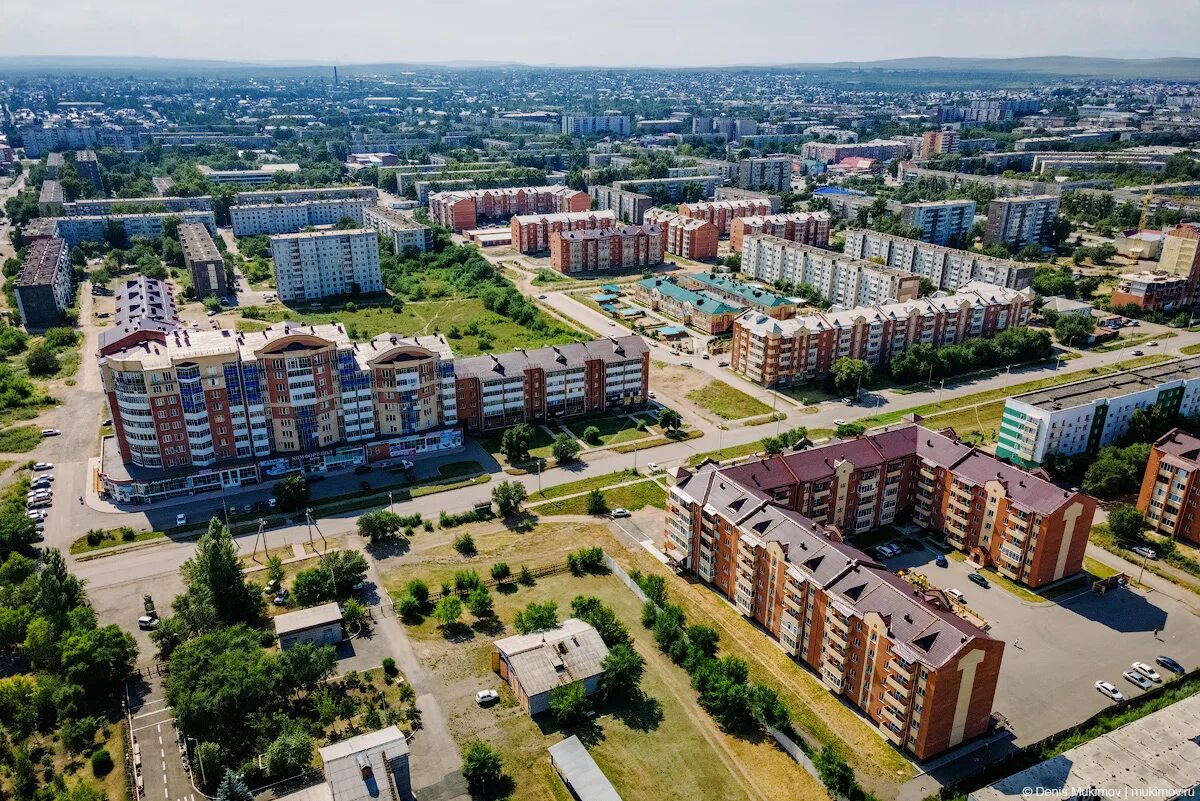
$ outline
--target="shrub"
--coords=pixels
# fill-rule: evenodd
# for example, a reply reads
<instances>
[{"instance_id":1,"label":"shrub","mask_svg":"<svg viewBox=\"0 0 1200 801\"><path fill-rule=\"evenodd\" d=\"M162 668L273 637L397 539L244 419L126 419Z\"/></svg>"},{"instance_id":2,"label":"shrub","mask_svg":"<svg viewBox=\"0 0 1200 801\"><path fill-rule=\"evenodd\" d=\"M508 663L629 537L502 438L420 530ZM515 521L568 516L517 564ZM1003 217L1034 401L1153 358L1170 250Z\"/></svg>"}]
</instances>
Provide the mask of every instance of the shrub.
<instances>
[{"instance_id":1,"label":"shrub","mask_svg":"<svg viewBox=\"0 0 1200 801\"><path fill-rule=\"evenodd\" d=\"M490 571L491 577L499 583L502 583L511 577L511 571L508 564L504 562L500 562L492 565Z\"/></svg>"},{"instance_id":2,"label":"shrub","mask_svg":"<svg viewBox=\"0 0 1200 801\"><path fill-rule=\"evenodd\" d=\"M89 546L98 546L104 537L104 532L94 529L90 529L86 535L86 540Z\"/></svg>"},{"instance_id":3,"label":"shrub","mask_svg":"<svg viewBox=\"0 0 1200 801\"><path fill-rule=\"evenodd\" d=\"M423 606L428 603L429 595L429 589L425 582L419 579L413 579L406 585L406 593Z\"/></svg>"},{"instance_id":4,"label":"shrub","mask_svg":"<svg viewBox=\"0 0 1200 801\"><path fill-rule=\"evenodd\" d=\"M455 538L452 544L455 551L462 555L467 557L474 556L477 552L476 546L472 537L469 533L465 532Z\"/></svg>"},{"instance_id":5,"label":"shrub","mask_svg":"<svg viewBox=\"0 0 1200 801\"><path fill-rule=\"evenodd\" d=\"M518 575L517 580L521 585L529 587L533 586L536 582L531 570L526 565L522 565Z\"/></svg>"},{"instance_id":6,"label":"shrub","mask_svg":"<svg viewBox=\"0 0 1200 801\"><path fill-rule=\"evenodd\" d=\"M641 621L643 626L648 629L654 628L657 620L658 612L657 608L653 602L647 601L643 606Z\"/></svg>"},{"instance_id":7,"label":"shrub","mask_svg":"<svg viewBox=\"0 0 1200 801\"><path fill-rule=\"evenodd\" d=\"M90 758L90 761L93 773L96 777L102 777L108 774L113 768L113 761L108 751L102 748L93 752Z\"/></svg>"},{"instance_id":8,"label":"shrub","mask_svg":"<svg viewBox=\"0 0 1200 801\"><path fill-rule=\"evenodd\" d=\"M421 619L425 605L420 602L410 594L403 597L397 604L396 608L399 615L402 620L408 623L415 623Z\"/></svg>"},{"instance_id":9,"label":"shrub","mask_svg":"<svg viewBox=\"0 0 1200 801\"><path fill-rule=\"evenodd\" d=\"M395 678L399 673L395 660L391 657L385 657L382 661L382 667L384 674L390 677Z\"/></svg>"},{"instance_id":10,"label":"shrub","mask_svg":"<svg viewBox=\"0 0 1200 801\"><path fill-rule=\"evenodd\" d=\"M600 443L600 430L595 426L588 426L583 433L583 438L589 445L595 445Z\"/></svg>"},{"instance_id":11,"label":"shrub","mask_svg":"<svg viewBox=\"0 0 1200 801\"><path fill-rule=\"evenodd\" d=\"M605 514L608 510L607 502L604 493L598 488L593 488L589 493L587 497L586 508L587 513L593 515Z\"/></svg>"},{"instance_id":12,"label":"shrub","mask_svg":"<svg viewBox=\"0 0 1200 801\"><path fill-rule=\"evenodd\" d=\"M601 572L605 567L603 550L597 546L581 548L580 550L567 554L567 564L570 571L575 575L581 575L588 572Z\"/></svg>"}]
</instances>

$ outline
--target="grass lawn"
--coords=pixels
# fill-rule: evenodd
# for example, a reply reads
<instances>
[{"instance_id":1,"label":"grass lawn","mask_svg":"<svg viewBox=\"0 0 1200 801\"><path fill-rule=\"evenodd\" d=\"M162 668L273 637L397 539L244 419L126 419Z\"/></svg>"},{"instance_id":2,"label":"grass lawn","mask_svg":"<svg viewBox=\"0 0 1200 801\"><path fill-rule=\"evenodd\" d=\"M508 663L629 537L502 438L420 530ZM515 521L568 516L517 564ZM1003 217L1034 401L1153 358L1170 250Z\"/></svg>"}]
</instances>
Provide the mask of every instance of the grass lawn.
<instances>
[{"instance_id":1,"label":"grass lawn","mask_svg":"<svg viewBox=\"0 0 1200 801\"><path fill-rule=\"evenodd\" d=\"M156 530L144 531L137 531L130 527L123 527L116 529L96 530L99 534L99 538L93 542L89 542L87 534L74 540L70 547L70 553L79 554L119 545L166 537L165 532Z\"/></svg>"},{"instance_id":2,"label":"grass lawn","mask_svg":"<svg viewBox=\"0 0 1200 801\"><path fill-rule=\"evenodd\" d=\"M531 492L528 497L528 502L533 503L544 500L549 500L589 491L595 488L604 488L620 483L637 479L639 476L627 470L619 471L545 488L539 492Z\"/></svg>"},{"instance_id":3,"label":"grass lawn","mask_svg":"<svg viewBox=\"0 0 1200 801\"><path fill-rule=\"evenodd\" d=\"M637 439L617 445L611 449L618 453L629 453L635 450L642 451L663 445L694 439L703 436L703 432L698 429L688 429L686 430L677 430L667 435L657 436L650 439Z\"/></svg>"},{"instance_id":4,"label":"grass lawn","mask_svg":"<svg viewBox=\"0 0 1200 801\"><path fill-rule=\"evenodd\" d=\"M730 446L722 449L693 455L687 461L688 466L694 466L707 459L722 461L751 455L762 450L761 442L757 440L743 444Z\"/></svg>"},{"instance_id":5,"label":"grass lawn","mask_svg":"<svg viewBox=\"0 0 1200 801\"><path fill-rule=\"evenodd\" d=\"M717 379L714 379L704 386L689 392L686 397L703 409L707 409L723 419L734 420L770 413L771 408L760 401Z\"/></svg>"},{"instance_id":6,"label":"grass lawn","mask_svg":"<svg viewBox=\"0 0 1200 801\"><path fill-rule=\"evenodd\" d=\"M546 268L538 268L536 276L531 283L536 286L545 286L559 284L570 284L577 283L576 280L557 271Z\"/></svg>"},{"instance_id":7,"label":"grass lawn","mask_svg":"<svg viewBox=\"0 0 1200 801\"><path fill-rule=\"evenodd\" d=\"M245 333L256 333L264 330L269 327L272 323L250 319L240 318L235 321L235 331Z\"/></svg>"},{"instance_id":8,"label":"grass lawn","mask_svg":"<svg viewBox=\"0 0 1200 801\"><path fill-rule=\"evenodd\" d=\"M1109 352L1130 347L1153 340L1159 341L1177 336L1176 332L1165 332L1161 334L1144 333L1132 336L1120 336L1115 340L1101 344L1091 349L1095 352Z\"/></svg>"},{"instance_id":9,"label":"grass lawn","mask_svg":"<svg viewBox=\"0 0 1200 801\"><path fill-rule=\"evenodd\" d=\"M650 479L638 483L605 490L606 503L609 509L624 508L631 511L636 511L647 506L665 509L666 493L659 484ZM531 511L540 516L571 515L587 515L587 494L544 503L541 505L530 507Z\"/></svg>"},{"instance_id":10,"label":"grass lawn","mask_svg":"<svg viewBox=\"0 0 1200 801\"><path fill-rule=\"evenodd\" d=\"M1107 565L1091 557L1085 557L1084 562L1084 567L1086 571L1098 579L1102 579L1117 575L1120 571Z\"/></svg>"},{"instance_id":11,"label":"grass lawn","mask_svg":"<svg viewBox=\"0 0 1200 801\"><path fill-rule=\"evenodd\" d=\"M722 733L698 705L685 672L660 655L640 621L641 603L618 579L607 575L573 576L566 572L538 579L533 587L513 585L506 591L493 593L497 621L474 624L449 641L430 618L409 629L418 658L430 666L436 694L459 746L476 739L486 741L502 755L505 770L516 784L511 798L568 801L571 797L546 758L546 748L575 732L625 801L727 799L824 798L824 790L769 741L739 739ZM520 708L508 687L490 670L491 640L512 634L511 623L517 611L532 602L555 602L561 619L569 615L570 600L580 594L597 597L625 623L646 663L642 700L598 705L598 715L577 731L563 731L548 715L533 719ZM450 549L448 532L416 538L412 550L395 559L395 569L385 574L385 584L393 591L411 578L422 578L434 588L456 569L472 569L486 576L491 564L503 560L518 570L517 552L533 566L560 560L582 542L601 545L612 554L622 550L604 524L540 524L532 534L519 534L492 523L472 530L480 554L465 560ZM488 709L476 706L473 693L480 687L493 687L500 691L501 701Z\"/></svg>"},{"instance_id":12,"label":"grass lawn","mask_svg":"<svg viewBox=\"0 0 1200 801\"><path fill-rule=\"evenodd\" d=\"M350 311L341 310L311 311L276 306L256 308L263 320L271 323L287 320L301 321L313 324L340 322L355 333L359 342L386 332L405 336L424 335L436 333L448 334L451 328L462 330L473 322L493 337L492 351L501 352L520 347L541 347L546 345L570 343L587 337L559 322L552 322L545 332L538 332L485 309L481 301L475 297L440 301L408 302L400 313L393 312L390 306L369 306ZM459 338L447 338L454 352L458 356L476 355L482 352L478 336L462 334Z\"/></svg>"},{"instance_id":13,"label":"grass lawn","mask_svg":"<svg viewBox=\"0 0 1200 801\"><path fill-rule=\"evenodd\" d=\"M925 419L922 424L934 430L951 427L962 437L980 444L984 444L996 442L1005 404L1003 399L983 404L933 415Z\"/></svg>"},{"instance_id":14,"label":"grass lawn","mask_svg":"<svg viewBox=\"0 0 1200 801\"><path fill-rule=\"evenodd\" d=\"M0 430L0 452L9 453L24 453L32 450L42 441L41 428L36 425L27 425L23 426L16 426Z\"/></svg>"},{"instance_id":15,"label":"grass lawn","mask_svg":"<svg viewBox=\"0 0 1200 801\"><path fill-rule=\"evenodd\" d=\"M582 434L590 427L595 427L599 432L599 445L604 446L627 442L652 436L653 432L648 430L638 431L637 426L637 421L628 416L622 415L609 415L602 417L594 417L572 420L564 425L577 439L582 439Z\"/></svg>"},{"instance_id":16,"label":"grass lawn","mask_svg":"<svg viewBox=\"0 0 1200 801\"><path fill-rule=\"evenodd\" d=\"M1185 355L1194 355L1200 352L1200 344L1195 344L1191 345L1185 346L1180 349L1181 353Z\"/></svg>"},{"instance_id":17,"label":"grass lawn","mask_svg":"<svg viewBox=\"0 0 1200 801\"><path fill-rule=\"evenodd\" d=\"M534 437L529 450L530 458L540 458L549 459L552 455L553 437L541 426L535 424L531 426L534 432ZM503 430L478 436L481 445L499 462L505 464L509 462L500 452Z\"/></svg>"}]
</instances>

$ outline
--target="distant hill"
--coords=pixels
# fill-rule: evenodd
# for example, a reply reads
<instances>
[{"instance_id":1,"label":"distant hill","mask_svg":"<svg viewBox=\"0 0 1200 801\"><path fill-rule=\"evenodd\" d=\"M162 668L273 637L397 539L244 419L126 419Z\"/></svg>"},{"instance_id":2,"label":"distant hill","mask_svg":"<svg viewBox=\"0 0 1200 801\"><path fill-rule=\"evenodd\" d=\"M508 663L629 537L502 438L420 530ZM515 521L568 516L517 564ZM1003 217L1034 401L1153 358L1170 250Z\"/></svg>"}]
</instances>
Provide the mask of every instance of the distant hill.
<instances>
[{"instance_id":1,"label":"distant hill","mask_svg":"<svg viewBox=\"0 0 1200 801\"><path fill-rule=\"evenodd\" d=\"M1043 56L1016 58L975 58L921 57L861 62L848 62L777 65L783 67L807 70L854 69L869 70L894 70L936 72L977 72L1032 73L1047 75L1104 77L1109 78L1154 78L1200 82L1200 58L1127 59L1067 56Z\"/></svg>"}]
</instances>

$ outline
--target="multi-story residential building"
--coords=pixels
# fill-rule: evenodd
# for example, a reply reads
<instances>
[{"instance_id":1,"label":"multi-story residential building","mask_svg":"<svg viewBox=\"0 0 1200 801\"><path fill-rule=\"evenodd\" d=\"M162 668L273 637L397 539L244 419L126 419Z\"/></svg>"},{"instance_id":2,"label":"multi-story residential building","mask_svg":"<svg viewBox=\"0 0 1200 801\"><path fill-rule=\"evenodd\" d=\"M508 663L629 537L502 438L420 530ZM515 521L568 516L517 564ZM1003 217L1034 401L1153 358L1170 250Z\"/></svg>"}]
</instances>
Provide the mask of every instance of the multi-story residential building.
<instances>
[{"instance_id":1,"label":"multi-story residential building","mask_svg":"<svg viewBox=\"0 0 1200 801\"><path fill-rule=\"evenodd\" d=\"M678 213L655 207L646 212L645 219L646 223L660 226L663 230L666 252L684 258L697 261L713 260L717 259L718 241L718 234L716 226L706 220L688 217Z\"/></svg>"},{"instance_id":2,"label":"multi-story residential building","mask_svg":"<svg viewBox=\"0 0 1200 801\"><path fill-rule=\"evenodd\" d=\"M685 216L705 220L716 226L719 236L724 237L730 235L734 220L740 217L763 216L770 214L770 201L765 198L748 198L744 199L679 204L679 213Z\"/></svg>"},{"instance_id":3,"label":"multi-story residential building","mask_svg":"<svg viewBox=\"0 0 1200 801\"><path fill-rule=\"evenodd\" d=\"M559 185L555 186L476 189L461 191L435 192L428 196L430 215L433 220L458 232L477 227L479 218L508 221L513 215L550 214L588 211L591 205L589 194Z\"/></svg>"},{"instance_id":4,"label":"multi-story residential building","mask_svg":"<svg viewBox=\"0 0 1200 801\"><path fill-rule=\"evenodd\" d=\"M376 231L367 229L348 229L276 235L269 237L276 287L280 301L309 300L332 296L381 292L383 288Z\"/></svg>"},{"instance_id":5,"label":"multi-story residential building","mask_svg":"<svg viewBox=\"0 0 1200 801\"><path fill-rule=\"evenodd\" d=\"M910 147L907 142L895 140L877 140L858 143L835 143L807 142L801 146L801 154L804 159L811 159L825 164L836 163L848 157L864 157L887 163L895 159L904 159L909 153Z\"/></svg>"},{"instance_id":6,"label":"multi-story residential building","mask_svg":"<svg viewBox=\"0 0 1200 801\"><path fill-rule=\"evenodd\" d=\"M65 240L72 247L84 241L97 242L105 241L107 234L114 228L123 232L125 244L137 237L155 239L163 237L165 220L172 217L180 219L181 223L198 223L204 225L212 235L216 235L217 229L214 213L210 211L181 211L177 212L156 212L136 214L117 214L62 217L55 220L56 235Z\"/></svg>"},{"instance_id":7,"label":"multi-story residential building","mask_svg":"<svg viewBox=\"0 0 1200 801\"><path fill-rule=\"evenodd\" d=\"M1186 279L1186 303L1194 303L1198 298L1198 287L1200 287L1200 224L1182 224L1169 231L1164 239L1157 269L1169 275Z\"/></svg>"},{"instance_id":8,"label":"multi-story residential building","mask_svg":"<svg viewBox=\"0 0 1200 801\"><path fill-rule=\"evenodd\" d=\"M1131 417L1135 411L1157 404L1169 415L1187 416L1200 412L1200 357L1162 363L1019 395L1005 400L996 453L1002 458L1024 465L1035 465L1044 462L1048 454L1057 452L1067 455L1090 454L1121 439L1128 430Z\"/></svg>"},{"instance_id":9,"label":"multi-story residential building","mask_svg":"<svg viewBox=\"0 0 1200 801\"><path fill-rule=\"evenodd\" d=\"M767 193L755 190L744 189L738 187L725 186L717 188L714 194L714 201L766 200L770 205L770 209L768 213L773 215L779 213L782 201L781 195Z\"/></svg>"},{"instance_id":10,"label":"multi-story residential building","mask_svg":"<svg viewBox=\"0 0 1200 801\"><path fill-rule=\"evenodd\" d=\"M719 334L730 330L734 320L741 311L741 307L733 305L718 295L686 288L670 277L644 279L634 285L634 299L645 306L662 314L692 326L708 334Z\"/></svg>"},{"instance_id":11,"label":"multi-story residential building","mask_svg":"<svg viewBox=\"0 0 1200 801\"><path fill-rule=\"evenodd\" d=\"M999 259L970 251L952 249L934 244L869 230L855 229L846 232L844 253L849 257L859 259L880 259L887 266L926 278L941 289L954 290L967 283L979 281L1015 289L1022 289L1029 286L1033 276L1033 268L1028 264L1006 259Z\"/></svg>"},{"instance_id":12,"label":"multi-story residential building","mask_svg":"<svg viewBox=\"0 0 1200 801\"><path fill-rule=\"evenodd\" d=\"M1200 439L1176 427L1153 443L1137 502L1137 508L1144 513L1149 530L1157 534L1200 546Z\"/></svg>"},{"instance_id":13,"label":"multi-story residential building","mask_svg":"<svg viewBox=\"0 0 1200 801\"><path fill-rule=\"evenodd\" d=\"M459 422L470 431L484 431L507 427L518 423L617 411L645 403L649 386L649 349L640 336L630 335L588 342L560 345L531 350L522 349L455 360L456 405Z\"/></svg>"},{"instance_id":14,"label":"multi-story residential building","mask_svg":"<svg viewBox=\"0 0 1200 801\"><path fill-rule=\"evenodd\" d=\"M787 193L791 190L792 174L792 160L790 156L782 157L754 157L742 159L738 162L738 183L741 188L750 189L764 189Z\"/></svg>"},{"instance_id":15,"label":"multi-story residential building","mask_svg":"<svg viewBox=\"0 0 1200 801\"><path fill-rule=\"evenodd\" d=\"M957 153L959 148L959 132L955 129L948 128L939 130L923 132L921 143L921 157L926 159L934 156Z\"/></svg>"},{"instance_id":16,"label":"multi-story residential building","mask_svg":"<svg viewBox=\"0 0 1200 801\"><path fill-rule=\"evenodd\" d=\"M350 153L378 153L383 152L401 155L407 158L413 149L420 149L428 153L433 142L430 138L417 135L413 132L354 131L351 135Z\"/></svg>"},{"instance_id":17,"label":"multi-story residential building","mask_svg":"<svg viewBox=\"0 0 1200 801\"><path fill-rule=\"evenodd\" d=\"M1009 197L992 199L989 203L984 241L986 245L1002 244L1011 248L1020 248L1030 244L1046 245L1051 241L1059 208L1060 198L1056 195L1045 194L1022 197Z\"/></svg>"},{"instance_id":18,"label":"multi-story residential building","mask_svg":"<svg viewBox=\"0 0 1200 801\"><path fill-rule=\"evenodd\" d=\"M79 176L90 184L97 193L104 193L104 187L95 151L90 149L85 149L75 152L75 166Z\"/></svg>"},{"instance_id":19,"label":"multi-story residential building","mask_svg":"<svg viewBox=\"0 0 1200 801\"><path fill-rule=\"evenodd\" d=\"M196 223L188 223L179 225L179 236L185 265L190 275L196 298L202 299L211 294L223 297L228 294L228 284L224 260L208 231L203 225Z\"/></svg>"},{"instance_id":20,"label":"multi-story residential building","mask_svg":"<svg viewBox=\"0 0 1200 801\"><path fill-rule=\"evenodd\" d=\"M776 319L786 319L795 316L797 304L795 300L773 292L756 285L734 279L727 274L703 272L677 274L671 277L685 288L715 296L734 306L744 309L750 309Z\"/></svg>"},{"instance_id":21,"label":"multi-story residential building","mask_svg":"<svg viewBox=\"0 0 1200 801\"><path fill-rule=\"evenodd\" d=\"M550 250L552 236L561 231L608 229L617 225L616 213L610 210L596 211L588 211L526 215L515 215L510 221L513 246L523 253L527 253Z\"/></svg>"},{"instance_id":22,"label":"multi-story residential building","mask_svg":"<svg viewBox=\"0 0 1200 801\"><path fill-rule=\"evenodd\" d=\"M725 181L720 175L697 175L693 176L618 180L611 185L614 189L665 198L673 203L684 200L689 187L695 187L702 198L711 198L718 187Z\"/></svg>"},{"instance_id":23,"label":"multi-story residential building","mask_svg":"<svg viewBox=\"0 0 1200 801\"><path fill-rule=\"evenodd\" d=\"M385 333L366 343L354 343L340 325L306 326L286 322L257 333L175 330L105 355L100 360L101 377L114 425L115 439L106 441L100 475L107 495L117 500L153 500L200 491L233 487L296 471L316 471L456 448L463 444L455 407L455 373L450 347L441 336L405 338Z\"/></svg>"},{"instance_id":24,"label":"multi-story residential building","mask_svg":"<svg viewBox=\"0 0 1200 801\"><path fill-rule=\"evenodd\" d=\"M171 285L165 281L138 276L126 280L117 287L114 293L115 311L111 325L101 330L99 336L99 352L102 356L122 350L141 342L163 342L166 334L179 328L181 324Z\"/></svg>"},{"instance_id":25,"label":"multi-story residential building","mask_svg":"<svg viewBox=\"0 0 1200 801\"><path fill-rule=\"evenodd\" d=\"M763 234L819 247L827 247L830 223L830 214L823 212L796 212L783 214L761 215L734 218L730 230L730 247L737 252L742 252L744 238L748 235Z\"/></svg>"},{"instance_id":26,"label":"multi-story residential building","mask_svg":"<svg viewBox=\"0 0 1200 801\"><path fill-rule=\"evenodd\" d=\"M965 245L973 226L976 208L975 202L970 200L943 200L939 201L918 202L903 204L901 208L901 223L908 227L921 229L921 240L945 246L952 240Z\"/></svg>"},{"instance_id":27,"label":"multi-story residential building","mask_svg":"<svg viewBox=\"0 0 1200 801\"><path fill-rule=\"evenodd\" d=\"M228 208L233 231L236 236L245 236L296 233L308 227L333 225L345 218L351 219L357 224L362 225L364 211L375 204L373 200L352 197L276 204L235 205Z\"/></svg>"},{"instance_id":28,"label":"multi-story residential building","mask_svg":"<svg viewBox=\"0 0 1200 801\"><path fill-rule=\"evenodd\" d=\"M617 136L626 137L630 135L631 128L630 117L622 115L586 115L564 114L561 121L563 134L573 136L582 136L612 134Z\"/></svg>"},{"instance_id":29,"label":"multi-story residential building","mask_svg":"<svg viewBox=\"0 0 1200 801\"><path fill-rule=\"evenodd\" d=\"M616 226L603 229L561 231L551 236L551 267L563 273L617 270L655 265L664 262L665 238L661 227L653 224L636 226Z\"/></svg>"},{"instance_id":30,"label":"multi-story residential building","mask_svg":"<svg viewBox=\"0 0 1200 801\"><path fill-rule=\"evenodd\" d=\"M205 195L193 197L166 197L158 196L127 198L107 198L81 199L63 204L66 216L103 216L118 213L141 212L156 212L213 211L212 196Z\"/></svg>"},{"instance_id":31,"label":"multi-story residential building","mask_svg":"<svg viewBox=\"0 0 1200 801\"><path fill-rule=\"evenodd\" d=\"M648 195L630 191L626 191L603 185L593 185L588 188L588 193L594 200L598 208L604 210L610 210L616 213L618 219L625 223L639 225L644 224L644 213L654 205L654 200Z\"/></svg>"},{"instance_id":32,"label":"multi-story residential building","mask_svg":"<svg viewBox=\"0 0 1200 801\"><path fill-rule=\"evenodd\" d=\"M60 216L65 214L65 195L61 184L58 180L46 179L42 184L39 194L38 203L38 208L40 216Z\"/></svg>"},{"instance_id":33,"label":"multi-story residential building","mask_svg":"<svg viewBox=\"0 0 1200 801\"><path fill-rule=\"evenodd\" d=\"M73 297L68 244L60 238L48 238L35 241L27 248L26 255L14 285L17 305L24 326L28 329L37 330L52 327L62 322L65 310L71 305Z\"/></svg>"},{"instance_id":34,"label":"multi-story residential building","mask_svg":"<svg viewBox=\"0 0 1200 801\"><path fill-rule=\"evenodd\" d=\"M279 172L298 172L300 168L298 164L294 163L283 164L279 163L272 163L265 167L250 169L222 170L212 168L206 165L199 165L197 168L206 179L214 183L234 183L252 186L272 183Z\"/></svg>"},{"instance_id":35,"label":"multi-story residential building","mask_svg":"<svg viewBox=\"0 0 1200 801\"><path fill-rule=\"evenodd\" d=\"M1117 286L1113 289L1110 299L1110 309L1132 304L1145 311L1170 311L1189 304L1188 285L1187 277L1161 272L1142 271L1142 272L1120 274Z\"/></svg>"},{"instance_id":36,"label":"multi-story residential building","mask_svg":"<svg viewBox=\"0 0 1200 801\"><path fill-rule=\"evenodd\" d=\"M391 239L395 253L400 254L410 248L425 253L433 247L433 232L430 227L417 222L411 217L396 210L381 206L370 206L363 210L363 227L374 229L380 237Z\"/></svg>"},{"instance_id":37,"label":"multi-story residential building","mask_svg":"<svg viewBox=\"0 0 1200 801\"><path fill-rule=\"evenodd\" d=\"M828 376L833 362L843 356L863 360L878 368L889 363L893 356L921 343L941 348L973 337L988 338L1008 328L1027 324L1032 308L1033 292L1012 290L988 284L966 284L955 294L800 316L781 320L756 312L746 312L734 320L730 368L752 381L766 387L820 380Z\"/></svg>"},{"instance_id":38,"label":"multi-story residential building","mask_svg":"<svg viewBox=\"0 0 1200 801\"><path fill-rule=\"evenodd\" d=\"M751 277L769 284L810 285L832 303L846 308L913 299L919 295L919 277L913 274L801 243L761 234L744 237L741 271Z\"/></svg>"},{"instance_id":39,"label":"multi-story residential building","mask_svg":"<svg viewBox=\"0 0 1200 801\"><path fill-rule=\"evenodd\" d=\"M323 200L346 199L357 198L371 201L373 205L378 202L378 191L375 187L357 186L331 186L310 188L242 191L235 194L234 201L236 205L249 205L302 203Z\"/></svg>"}]
</instances>

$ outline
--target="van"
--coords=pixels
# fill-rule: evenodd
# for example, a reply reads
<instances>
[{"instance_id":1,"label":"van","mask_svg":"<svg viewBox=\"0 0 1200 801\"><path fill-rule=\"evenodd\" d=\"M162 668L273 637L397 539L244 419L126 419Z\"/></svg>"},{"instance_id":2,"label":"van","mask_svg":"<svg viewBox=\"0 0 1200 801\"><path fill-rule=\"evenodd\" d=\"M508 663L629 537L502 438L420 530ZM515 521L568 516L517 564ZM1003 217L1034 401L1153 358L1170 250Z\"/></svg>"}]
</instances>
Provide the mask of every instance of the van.
<instances>
[{"instance_id":1,"label":"van","mask_svg":"<svg viewBox=\"0 0 1200 801\"><path fill-rule=\"evenodd\" d=\"M947 596L958 603L965 604L965 596L957 589L952 588L945 591Z\"/></svg>"}]
</instances>

